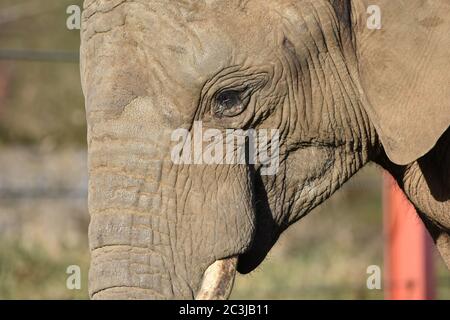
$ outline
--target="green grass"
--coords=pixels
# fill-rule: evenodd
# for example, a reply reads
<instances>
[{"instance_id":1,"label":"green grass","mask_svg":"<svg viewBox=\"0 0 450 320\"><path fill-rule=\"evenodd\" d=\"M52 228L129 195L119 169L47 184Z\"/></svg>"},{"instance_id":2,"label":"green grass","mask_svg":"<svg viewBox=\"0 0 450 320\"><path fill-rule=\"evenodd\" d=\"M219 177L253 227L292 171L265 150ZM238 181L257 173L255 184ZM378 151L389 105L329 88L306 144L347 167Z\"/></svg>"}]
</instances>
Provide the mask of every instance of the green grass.
<instances>
[{"instance_id":1,"label":"green grass","mask_svg":"<svg viewBox=\"0 0 450 320\"><path fill-rule=\"evenodd\" d=\"M61 253L57 255L52 254L39 245L31 246L25 246L19 242L11 241L2 241L0 247L0 299L84 299L88 298L87 291L87 274L89 257L87 247L79 248L61 248ZM67 289L66 284L67 277L66 270L69 265L78 265L81 269L81 290L71 290Z\"/></svg>"}]
</instances>

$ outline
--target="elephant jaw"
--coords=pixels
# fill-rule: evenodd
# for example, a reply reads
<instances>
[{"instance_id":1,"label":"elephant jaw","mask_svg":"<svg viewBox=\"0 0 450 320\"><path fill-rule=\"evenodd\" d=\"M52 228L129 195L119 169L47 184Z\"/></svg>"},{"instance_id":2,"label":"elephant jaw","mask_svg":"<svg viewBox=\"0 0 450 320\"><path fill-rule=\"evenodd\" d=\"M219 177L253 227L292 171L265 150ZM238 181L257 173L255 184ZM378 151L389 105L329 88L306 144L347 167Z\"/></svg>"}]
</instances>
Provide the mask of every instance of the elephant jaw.
<instances>
[{"instance_id":1,"label":"elephant jaw","mask_svg":"<svg viewBox=\"0 0 450 320\"><path fill-rule=\"evenodd\" d=\"M208 267L204 274L201 287L196 296L196 300L226 300L230 296L233 286L235 277L238 258L236 257L231 257L223 260L218 260Z\"/></svg>"}]
</instances>

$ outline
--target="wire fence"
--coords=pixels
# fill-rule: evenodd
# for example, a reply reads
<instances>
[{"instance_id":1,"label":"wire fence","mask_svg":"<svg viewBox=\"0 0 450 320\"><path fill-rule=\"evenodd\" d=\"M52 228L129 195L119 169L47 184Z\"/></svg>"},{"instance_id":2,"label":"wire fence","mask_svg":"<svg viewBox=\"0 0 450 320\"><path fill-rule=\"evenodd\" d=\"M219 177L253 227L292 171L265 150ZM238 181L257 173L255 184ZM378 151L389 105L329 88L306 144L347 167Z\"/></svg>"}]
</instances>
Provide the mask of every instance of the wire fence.
<instances>
[{"instance_id":1,"label":"wire fence","mask_svg":"<svg viewBox=\"0 0 450 320\"><path fill-rule=\"evenodd\" d=\"M79 63L79 52L57 51L44 51L26 50L4 49L0 49L0 60L12 60L50 62L75 63Z\"/></svg>"},{"instance_id":2,"label":"wire fence","mask_svg":"<svg viewBox=\"0 0 450 320\"><path fill-rule=\"evenodd\" d=\"M47 1L44 6L40 1L26 1L24 2L0 8L0 25L4 25L14 23L14 22L32 17L50 13L50 12L64 8L64 3L57 1ZM74 52L47 50L41 51L25 49L0 49L0 60L36 61L40 62L73 63L79 63L79 52Z\"/></svg>"},{"instance_id":3,"label":"wire fence","mask_svg":"<svg viewBox=\"0 0 450 320\"><path fill-rule=\"evenodd\" d=\"M0 8L0 25L11 23L20 20L48 13L62 7L62 3L56 2L45 2L45 5L42 5L41 1L27 1L27 2L15 4L7 7Z\"/></svg>"}]
</instances>

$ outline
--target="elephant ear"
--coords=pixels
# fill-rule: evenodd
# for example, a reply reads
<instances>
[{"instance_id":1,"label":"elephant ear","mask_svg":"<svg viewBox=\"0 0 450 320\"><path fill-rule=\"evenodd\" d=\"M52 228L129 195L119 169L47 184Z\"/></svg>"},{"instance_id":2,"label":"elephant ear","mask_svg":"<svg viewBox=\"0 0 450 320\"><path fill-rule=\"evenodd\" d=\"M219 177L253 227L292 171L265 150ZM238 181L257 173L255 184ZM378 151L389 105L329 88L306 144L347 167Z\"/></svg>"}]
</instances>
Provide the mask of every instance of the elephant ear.
<instances>
[{"instance_id":1,"label":"elephant ear","mask_svg":"<svg viewBox=\"0 0 450 320\"><path fill-rule=\"evenodd\" d=\"M354 26L354 33L360 79L367 112L377 131L388 157L396 164L403 165L413 162L430 151L440 137L450 126L450 0L410 0L406 1L394 0L352 0L352 18ZM368 19L372 19L371 10L376 14L376 8L371 5L377 5L381 14L381 29L368 28Z\"/></svg>"}]
</instances>

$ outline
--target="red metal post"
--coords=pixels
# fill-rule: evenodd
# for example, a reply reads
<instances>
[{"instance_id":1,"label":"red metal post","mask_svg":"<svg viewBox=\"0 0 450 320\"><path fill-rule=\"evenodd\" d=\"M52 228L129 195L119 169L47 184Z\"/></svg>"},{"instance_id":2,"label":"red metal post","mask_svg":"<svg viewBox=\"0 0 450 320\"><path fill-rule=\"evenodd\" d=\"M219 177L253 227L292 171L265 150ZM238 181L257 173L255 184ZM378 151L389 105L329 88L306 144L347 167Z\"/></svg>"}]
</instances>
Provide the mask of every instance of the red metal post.
<instances>
[{"instance_id":1,"label":"red metal post","mask_svg":"<svg viewBox=\"0 0 450 320\"><path fill-rule=\"evenodd\" d=\"M385 254L385 298L391 300L425 300L434 298L433 247L432 241L422 222L414 209L394 180L389 174L384 173L384 217L385 239L384 256Z\"/></svg>"}]
</instances>

